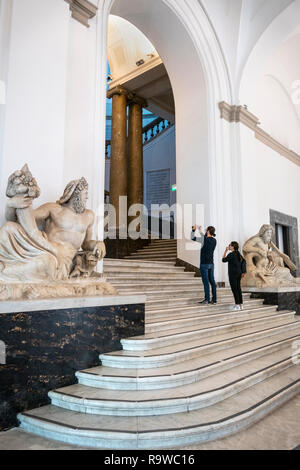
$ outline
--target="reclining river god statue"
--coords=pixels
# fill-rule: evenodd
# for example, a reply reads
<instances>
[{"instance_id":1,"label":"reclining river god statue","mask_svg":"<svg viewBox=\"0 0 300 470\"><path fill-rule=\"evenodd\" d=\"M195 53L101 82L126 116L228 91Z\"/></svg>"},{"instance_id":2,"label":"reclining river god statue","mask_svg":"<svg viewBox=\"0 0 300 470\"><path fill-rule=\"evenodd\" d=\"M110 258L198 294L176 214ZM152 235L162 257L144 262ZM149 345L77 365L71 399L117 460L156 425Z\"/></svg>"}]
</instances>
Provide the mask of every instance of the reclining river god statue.
<instances>
[{"instance_id":1,"label":"reclining river god statue","mask_svg":"<svg viewBox=\"0 0 300 470\"><path fill-rule=\"evenodd\" d=\"M297 268L288 255L281 252L272 240L274 233L274 229L272 225L263 225L258 234L248 240L244 245L243 250L243 254L247 263L247 273L242 282L243 287L256 287L260 288L267 287L273 287L294 286L299 283L299 279L292 276L291 272L295 272Z\"/></svg>"},{"instance_id":2,"label":"reclining river god statue","mask_svg":"<svg viewBox=\"0 0 300 470\"><path fill-rule=\"evenodd\" d=\"M6 210L6 222L0 229L0 299L23 298L56 297L87 295L115 294L114 288L103 279L95 270L97 263L106 255L104 242L93 240L92 236L95 217L93 212L86 208L88 196L88 182L83 178L70 182L66 187L62 196L58 202L45 204L33 210L33 201L40 196L40 189L26 164L20 171L16 171L9 177L6 194L8 198Z\"/></svg>"}]
</instances>

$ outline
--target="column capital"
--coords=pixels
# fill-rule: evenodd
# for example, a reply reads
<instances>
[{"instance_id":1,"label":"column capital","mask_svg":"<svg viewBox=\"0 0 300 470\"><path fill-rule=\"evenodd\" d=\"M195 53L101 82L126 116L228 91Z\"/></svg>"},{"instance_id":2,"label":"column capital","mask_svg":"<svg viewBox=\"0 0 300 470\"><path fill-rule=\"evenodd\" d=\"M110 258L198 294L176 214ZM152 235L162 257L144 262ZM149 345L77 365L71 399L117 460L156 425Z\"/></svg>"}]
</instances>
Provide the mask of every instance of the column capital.
<instances>
[{"instance_id":1,"label":"column capital","mask_svg":"<svg viewBox=\"0 0 300 470\"><path fill-rule=\"evenodd\" d=\"M76 19L78 21L82 24L87 27L89 27L89 20L95 16L97 12L98 8L95 4L87 0L65 0L70 6L70 10L72 13L72 18Z\"/></svg>"},{"instance_id":2,"label":"column capital","mask_svg":"<svg viewBox=\"0 0 300 470\"><path fill-rule=\"evenodd\" d=\"M134 94L125 88L119 85L107 91L107 98L109 98L109 99L116 95L123 95L127 97L131 101L134 96Z\"/></svg>"},{"instance_id":3,"label":"column capital","mask_svg":"<svg viewBox=\"0 0 300 470\"><path fill-rule=\"evenodd\" d=\"M139 96L134 94L132 98L129 101L129 105L133 103L133 104L137 104L141 106L143 108L147 108L148 106L147 100Z\"/></svg>"},{"instance_id":4,"label":"column capital","mask_svg":"<svg viewBox=\"0 0 300 470\"><path fill-rule=\"evenodd\" d=\"M128 90L120 85L117 86L107 91L107 98L111 98L115 95L123 95L127 97L128 103L129 104L133 103L141 105L143 107L148 107L148 105L147 101L143 98L137 95L133 92L129 90Z\"/></svg>"}]
</instances>

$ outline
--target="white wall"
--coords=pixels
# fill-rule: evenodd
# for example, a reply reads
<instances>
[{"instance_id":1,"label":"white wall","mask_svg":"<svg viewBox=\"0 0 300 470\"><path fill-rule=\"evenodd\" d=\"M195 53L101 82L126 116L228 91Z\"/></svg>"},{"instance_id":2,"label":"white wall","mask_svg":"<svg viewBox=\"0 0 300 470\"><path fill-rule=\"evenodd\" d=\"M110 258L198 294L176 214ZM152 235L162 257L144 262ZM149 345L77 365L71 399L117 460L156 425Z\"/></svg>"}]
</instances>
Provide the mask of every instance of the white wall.
<instances>
[{"instance_id":1,"label":"white wall","mask_svg":"<svg viewBox=\"0 0 300 470\"><path fill-rule=\"evenodd\" d=\"M264 66L261 70L261 72L254 81L247 85L246 76L245 78L241 93L243 100L248 106L250 111L259 117L261 123L261 127L285 146L300 154L300 100L293 102L293 83L299 80L298 87L300 90L300 64L298 59L300 47L300 31L299 29L280 45L280 47L270 56L265 58Z\"/></svg>"},{"instance_id":2,"label":"white wall","mask_svg":"<svg viewBox=\"0 0 300 470\"><path fill-rule=\"evenodd\" d=\"M5 119L3 123L2 141L2 150L0 176L1 201L0 206L0 221L4 218L5 192L8 176L17 169L28 163L41 188L42 193L35 205L50 201L55 201L60 197L65 186L70 180L84 176L89 180L91 199L89 205L96 211L103 199L104 175L100 160L104 157L104 130L105 120L96 115L96 101L105 100L105 90L97 88L99 69L96 18L90 21L90 29L71 18L68 4L62 0L1 0L1 4L10 2L12 7L11 26L5 37L6 56L0 46L1 62L7 57L6 77L7 93Z\"/></svg>"},{"instance_id":3,"label":"white wall","mask_svg":"<svg viewBox=\"0 0 300 470\"><path fill-rule=\"evenodd\" d=\"M241 83L240 98L242 104L247 104L250 111L259 118L261 127L275 139L300 155L300 102L293 101L293 83L300 79L299 51L300 45L300 24L299 20L300 2L297 0L290 5L266 30L254 48L244 71ZM300 167L291 162L268 147L255 138L251 130L242 125L238 125L240 135L241 151L243 214L243 241L257 232L262 224L269 223L270 217L269 210L272 209L297 218L300 227Z\"/></svg>"},{"instance_id":4,"label":"white wall","mask_svg":"<svg viewBox=\"0 0 300 470\"><path fill-rule=\"evenodd\" d=\"M243 125L239 125L241 136L242 182L242 190L244 221L244 238L243 242L258 232L261 226L270 222L270 217L269 210L272 209L297 218L300 227L300 167L291 162L279 154L256 139L252 131Z\"/></svg>"},{"instance_id":5,"label":"white wall","mask_svg":"<svg viewBox=\"0 0 300 470\"><path fill-rule=\"evenodd\" d=\"M55 200L62 189L63 166L64 156L64 138L66 95L67 52L69 19L68 5L60 0L14 0L13 5L8 68L6 111L3 144L3 157L1 167L1 217L3 213L3 200L8 176L14 171L27 163L36 177L42 190L41 202L50 198Z\"/></svg>"},{"instance_id":6,"label":"white wall","mask_svg":"<svg viewBox=\"0 0 300 470\"><path fill-rule=\"evenodd\" d=\"M0 0L0 79L1 83L0 100L0 169L2 165L3 155L4 127L6 106L6 93L8 74L8 66L10 47L11 20L12 14L12 7L13 5L12 0Z\"/></svg>"},{"instance_id":7,"label":"white wall","mask_svg":"<svg viewBox=\"0 0 300 470\"><path fill-rule=\"evenodd\" d=\"M175 136L175 128L173 125L172 127L159 136L155 139L144 146L144 200L146 203L147 187L147 173L151 171L166 170L170 170L170 197L171 205L176 204L176 192L172 192L171 189L172 185L176 183L176 159Z\"/></svg>"},{"instance_id":8,"label":"white wall","mask_svg":"<svg viewBox=\"0 0 300 470\"><path fill-rule=\"evenodd\" d=\"M91 183L93 172L93 163L91 157L93 150L93 129L95 89L95 71L96 29L95 22L91 22L90 28L87 28L77 21L70 20L68 40L68 53L67 72L65 88L66 92L66 106L65 127L64 150L64 164L63 179L64 183L85 176Z\"/></svg>"}]
</instances>

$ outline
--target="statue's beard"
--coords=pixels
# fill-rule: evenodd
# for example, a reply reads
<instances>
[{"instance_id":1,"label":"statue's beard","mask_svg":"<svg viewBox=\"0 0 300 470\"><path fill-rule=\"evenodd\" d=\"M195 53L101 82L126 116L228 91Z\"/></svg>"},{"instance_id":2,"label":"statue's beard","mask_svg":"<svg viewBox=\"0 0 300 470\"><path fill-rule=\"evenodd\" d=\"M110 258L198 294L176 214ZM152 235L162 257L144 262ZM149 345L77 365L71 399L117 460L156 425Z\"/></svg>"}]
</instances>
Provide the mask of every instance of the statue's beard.
<instances>
[{"instance_id":1,"label":"statue's beard","mask_svg":"<svg viewBox=\"0 0 300 470\"><path fill-rule=\"evenodd\" d=\"M85 211L86 207L84 203L82 202L81 197L79 192L77 195L76 193L72 200L72 206L74 210L77 214L81 214Z\"/></svg>"},{"instance_id":2,"label":"statue's beard","mask_svg":"<svg viewBox=\"0 0 300 470\"><path fill-rule=\"evenodd\" d=\"M266 244L271 242L272 238L269 236L263 236L264 243Z\"/></svg>"}]
</instances>

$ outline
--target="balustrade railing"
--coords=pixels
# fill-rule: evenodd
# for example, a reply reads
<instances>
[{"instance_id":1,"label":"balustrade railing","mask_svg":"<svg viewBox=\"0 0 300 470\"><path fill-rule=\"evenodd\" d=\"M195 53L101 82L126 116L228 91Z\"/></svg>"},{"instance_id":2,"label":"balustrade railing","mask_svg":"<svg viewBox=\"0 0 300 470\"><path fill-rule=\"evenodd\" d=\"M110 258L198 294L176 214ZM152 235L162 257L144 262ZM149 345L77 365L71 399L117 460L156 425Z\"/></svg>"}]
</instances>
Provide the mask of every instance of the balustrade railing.
<instances>
[{"instance_id":1,"label":"balustrade railing","mask_svg":"<svg viewBox=\"0 0 300 470\"><path fill-rule=\"evenodd\" d=\"M158 136L167 129L171 126L171 122L162 118L157 118L149 124L143 128L142 132L143 136L143 143L144 145L148 143ZM105 154L106 158L110 158L111 152L111 140L106 140Z\"/></svg>"},{"instance_id":2,"label":"balustrade railing","mask_svg":"<svg viewBox=\"0 0 300 470\"><path fill-rule=\"evenodd\" d=\"M159 135L165 130L170 127L171 123L168 121L162 118L158 118L153 121L143 128L143 143L145 144L149 142Z\"/></svg>"}]
</instances>

